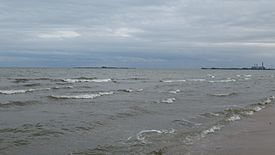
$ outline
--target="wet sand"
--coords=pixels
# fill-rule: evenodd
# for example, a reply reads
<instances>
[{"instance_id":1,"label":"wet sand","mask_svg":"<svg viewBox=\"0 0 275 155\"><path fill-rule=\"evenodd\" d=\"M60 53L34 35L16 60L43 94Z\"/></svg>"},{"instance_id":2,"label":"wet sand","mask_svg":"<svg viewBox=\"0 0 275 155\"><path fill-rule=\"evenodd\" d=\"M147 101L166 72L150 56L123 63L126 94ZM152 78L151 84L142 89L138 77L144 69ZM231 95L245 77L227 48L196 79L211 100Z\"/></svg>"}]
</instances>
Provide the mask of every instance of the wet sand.
<instances>
[{"instance_id":1,"label":"wet sand","mask_svg":"<svg viewBox=\"0 0 275 155\"><path fill-rule=\"evenodd\" d=\"M243 119L239 121L233 122L218 132L209 136L193 146L190 153L192 155L257 155L261 154L268 155L275 155L275 106L270 106L255 114L248 118Z\"/></svg>"}]
</instances>

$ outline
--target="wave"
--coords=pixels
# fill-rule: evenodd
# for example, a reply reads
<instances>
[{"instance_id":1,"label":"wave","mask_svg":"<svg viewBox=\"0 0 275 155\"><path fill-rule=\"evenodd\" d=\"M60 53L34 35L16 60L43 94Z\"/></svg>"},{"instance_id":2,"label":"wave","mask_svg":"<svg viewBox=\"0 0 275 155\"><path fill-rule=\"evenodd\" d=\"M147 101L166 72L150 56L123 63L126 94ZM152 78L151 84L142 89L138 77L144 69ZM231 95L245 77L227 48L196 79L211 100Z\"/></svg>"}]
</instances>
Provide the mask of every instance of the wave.
<instances>
[{"instance_id":1,"label":"wave","mask_svg":"<svg viewBox=\"0 0 275 155\"><path fill-rule=\"evenodd\" d=\"M56 86L52 88L50 89L72 89L74 87L72 86Z\"/></svg>"},{"instance_id":2,"label":"wave","mask_svg":"<svg viewBox=\"0 0 275 155\"><path fill-rule=\"evenodd\" d=\"M207 76L211 78L215 78L215 76L210 74L207 74Z\"/></svg>"},{"instance_id":3,"label":"wave","mask_svg":"<svg viewBox=\"0 0 275 155\"><path fill-rule=\"evenodd\" d=\"M167 130L163 129L161 130L143 130L138 133L137 132L136 139L140 141L141 141L141 142L146 144L147 143L151 143L145 139L150 136L152 134L171 134L175 133L175 129L169 129Z\"/></svg>"},{"instance_id":4,"label":"wave","mask_svg":"<svg viewBox=\"0 0 275 155\"><path fill-rule=\"evenodd\" d=\"M45 78L44 77L40 78L21 78L11 79L14 80L15 83L24 83L30 81L56 81L60 79Z\"/></svg>"},{"instance_id":5,"label":"wave","mask_svg":"<svg viewBox=\"0 0 275 155\"><path fill-rule=\"evenodd\" d=\"M199 116L203 116L208 118L206 119L213 119L218 121L208 128L197 131L195 133L189 134L187 132L187 136L185 138L184 143L189 145L194 143L194 142L199 140L203 138L209 134L212 134L222 129L227 124L231 122L241 120L241 119L249 116L261 110L267 106L268 105L273 104L273 102L275 98L274 96L271 96L256 104L252 104L242 108L238 108L234 109L233 108L227 109L221 112L210 113L206 113ZM191 121L185 122L183 123L186 123L182 125L189 125L194 126L194 124L189 122L192 122Z\"/></svg>"},{"instance_id":6,"label":"wave","mask_svg":"<svg viewBox=\"0 0 275 155\"><path fill-rule=\"evenodd\" d=\"M176 94L180 92L180 89L175 89L177 90L172 90L167 93Z\"/></svg>"},{"instance_id":7,"label":"wave","mask_svg":"<svg viewBox=\"0 0 275 155\"><path fill-rule=\"evenodd\" d=\"M6 102L0 103L0 107L4 107L19 106L23 106L33 104L38 103L38 101L10 101Z\"/></svg>"},{"instance_id":8,"label":"wave","mask_svg":"<svg viewBox=\"0 0 275 155\"><path fill-rule=\"evenodd\" d=\"M213 83L225 83L232 82L236 82L236 80L234 79L227 78L229 79L217 80L211 80L208 82Z\"/></svg>"},{"instance_id":9,"label":"wave","mask_svg":"<svg viewBox=\"0 0 275 155\"><path fill-rule=\"evenodd\" d=\"M20 94L24 93L31 92L35 91L37 89L30 89L26 90L0 90L0 94L10 95L15 94Z\"/></svg>"},{"instance_id":10,"label":"wave","mask_svg":"<svg viewBox=\"0 0 275 155\"><path fill-rule=\"evenodd\" d=\"M76 79L63 79L62 81L70 83L74 83L87 82L110 82L113 80L111 79L92 79L84 78L86 79L82 78L78 78Z\"/></svg>"},{"instance_id":11,"label":"wave","mask_svg":"<svg viewBox=\"0 0 275 155\"><path fill-rule=\"evenodd\" d=\"M142 89L135 89L137 90L131 89L119 89L118 91L130 93L133 92L140 92L144 90Z\"/></svg>"},{"instance_id":12,"label":"wave","mask_svg":"<svg viewBox=\"0 0 275 155\"><path fill-rule=\"evenodd\" d=\"M65 96L67 95L61 96L52 95L48 96L48 97L56 99L93 99L97 97L99 97L105 95L110 95L115 93L112 92L100 92L96 94L83 94L77 95Z\"/></svg>"},{"instance_id":13,"label":"wave","mask_svg":"<svg viewBox=\"0 0 275 155\"><path fill-rule=\"evenodd\" d=\"M175 101L177 100L174 98L168 98L161 101L161 102L170 104L174 102Z\"/></svg>"},{"instance_id":14,"label":"wave","mask_svg":"<svg viewBox=\"0 0 275 155\"><path fill-rule=\"evenodd\" d=\"M232 92L230 93L225 93L213 94L209 94L207 95L219 97L234 96L239 94L238 93Z\"/></svg>"},{"instance_id":15,"label":"wave","mask_svg":"<svg viewBox=\"0 0 275 155\"><path fill-rule=\"evenodd\" d=\"M180 82L186 82L186 80L161 80L161 82L167 83Z\"/></svg>"},{"instance_id":16,"label":"wave","mask_svg":"<svg viewBox=\"0 0 275 155\"><path fill-rule=\"evenodd\" d=\"M241 119L239 115L233 114L235 115L230 116L227 120L228 121L233 121L240 120ZM243 113L246 114L248 113Z\"/></svg>"},{"instance_id":17,"label":"wave","mask_svg":"<svg viewBox=\"0 0 275 155\"><path fill-rule=\"evenodd\" d=\"M222 129L222 127L225 127L222 125L215 125L213 126L208 129L202 131L201 133L201 137L204 137L209 134L216 133L214 132L218 131Z\"/></svg>"},{"instance_id":18,"label":"wave","mask_svg":"<svg viewBox=\"0 0 275 155\"><path fill-rule=\"evenodd\" d=\"M207 80L205 79L189 79L186 81L197 82L203 82Z\"/></svg>"}]
</instances>

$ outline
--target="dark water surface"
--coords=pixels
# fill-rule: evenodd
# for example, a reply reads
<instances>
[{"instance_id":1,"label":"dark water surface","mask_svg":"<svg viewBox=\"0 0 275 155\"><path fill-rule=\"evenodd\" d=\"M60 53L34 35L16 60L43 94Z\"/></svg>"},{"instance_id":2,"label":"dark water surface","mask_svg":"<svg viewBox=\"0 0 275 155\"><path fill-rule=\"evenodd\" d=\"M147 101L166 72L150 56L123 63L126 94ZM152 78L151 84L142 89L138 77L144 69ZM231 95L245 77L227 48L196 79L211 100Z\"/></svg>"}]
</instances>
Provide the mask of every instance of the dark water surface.
<instances>
[{"instance_id":1,"label":"dark water surface","mask_svg":"<svg viewBox=\"0 0 275 155\"><path fill-rule=\"evenodd\" d=\"M231 71L197 70L169 70L113 69L32 69L1 68L0 73L0 155L11 155L15 154L26 155L36 154L43 155L54 154L58 155L69 154L77 155L100 154L170 154L174 147L183 148L179 152L187 154L190 147L195 143L211 134L217 134L220 129L225 128L228 123L245 118L264 108L273 101L275 92L275 71Z\"/></svg>"}]
</instances>

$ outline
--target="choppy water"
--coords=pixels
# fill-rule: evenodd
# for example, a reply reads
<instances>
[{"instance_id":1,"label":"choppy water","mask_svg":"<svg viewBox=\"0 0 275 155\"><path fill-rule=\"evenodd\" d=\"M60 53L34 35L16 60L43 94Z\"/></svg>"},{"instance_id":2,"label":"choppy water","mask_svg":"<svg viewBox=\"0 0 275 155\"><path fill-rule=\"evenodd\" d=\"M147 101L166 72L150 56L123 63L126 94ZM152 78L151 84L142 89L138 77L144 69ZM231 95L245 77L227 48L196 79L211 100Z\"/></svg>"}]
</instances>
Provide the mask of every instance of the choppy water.
<instances>
[{"instance_id":1,"label":"choppy water","mask_svg":"<svg viewBox=\"0 0 275 155\"><path fill-rule=\"evenodd\" d=\"M273 103L275 91L275 71L222 71L200 70L176 70L104 69L31 69L1 68L0 73L0 155L18 154L22 155L37 154L43 155L54 154L70 154L75 155L98 154L169 154L173 153L173 148L180 146L182 154L188 153L188 148L202 138L206 138L210 134L215 134L229 123L245 118Z\"/></svg>"}]
</instances>

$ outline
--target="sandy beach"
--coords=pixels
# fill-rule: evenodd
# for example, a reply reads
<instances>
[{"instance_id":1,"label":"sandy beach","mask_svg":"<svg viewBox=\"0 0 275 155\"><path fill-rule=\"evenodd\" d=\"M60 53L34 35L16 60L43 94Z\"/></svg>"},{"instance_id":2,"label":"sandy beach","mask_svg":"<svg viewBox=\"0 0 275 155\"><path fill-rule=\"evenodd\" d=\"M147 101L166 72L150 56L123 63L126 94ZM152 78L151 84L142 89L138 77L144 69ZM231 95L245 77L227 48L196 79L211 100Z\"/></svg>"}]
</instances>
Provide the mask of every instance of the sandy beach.
<instances>
[{"instance_id":1,"label":"sandy beach","mask_svg":"<svg viewBox=\"0 0 275 155\"><path fill-rule=\"evenodd\" d=\"M225 128L215 134L212 135L207 138L203 139L197 144L192 148L190 154L199 155L257 155L261 154L268 155L273 155L275 151L275 106L271 106L266 108L261 111L256 113L250 117L239 121L234 122L230 124Z\"/></svg>"}]
</instances>

